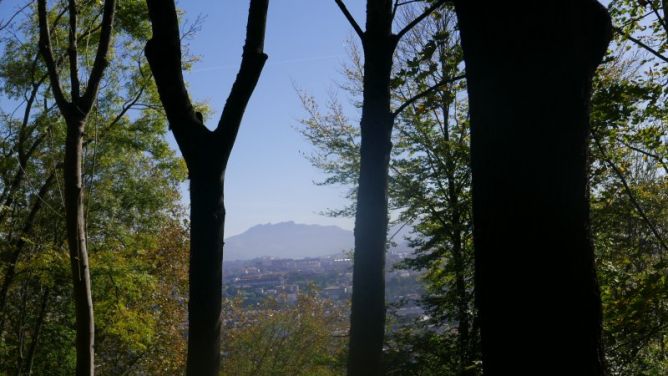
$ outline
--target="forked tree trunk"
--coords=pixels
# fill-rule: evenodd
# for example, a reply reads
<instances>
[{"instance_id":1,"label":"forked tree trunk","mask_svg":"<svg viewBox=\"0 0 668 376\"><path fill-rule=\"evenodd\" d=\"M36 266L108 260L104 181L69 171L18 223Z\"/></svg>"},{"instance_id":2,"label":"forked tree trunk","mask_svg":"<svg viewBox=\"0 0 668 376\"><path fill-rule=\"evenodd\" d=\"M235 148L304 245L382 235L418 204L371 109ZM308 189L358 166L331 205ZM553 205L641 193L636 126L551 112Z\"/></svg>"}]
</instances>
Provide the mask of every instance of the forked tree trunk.
<instances>
[{"instance_id":1,"label":"forked tree trunk","mask_svg":"<svg viewBox=\"0 0 668 376\"><path fill-rule=\"evenodd\" d=\"M52 93L55 101L66 123L66 137L64 171L66 228L71 266L76 322L76 376L92 376L94 372L94 323L90 276L86 240L86 228L84 215L82 173L83 141L86 119L93 107L104 72L108 64L107 55L111 42L116 0L104 0L100 32L96 54L87 79L87 84L83 94L80 86L78 65L79 61L77 46L77 6L74 0L68 1L69 28L67 49L70 77L70 100L65 97L60 81L59 71L54 56L49 29L47 0L39 0L37 5L39 28L39 49L47 69Z\"/></svg>"},{"instance_id":2,"label":"forked tree trunk","mask_svg":"<svg viewBox=\"0 0 668 376\"><path fill-rule=\"evenodd\" d=\"M516 2L489 2L461 0L456 5L465 60L470 104L476 299L479 310L484 370L486 375L535 374L575 375L600 375L605 373L601 339L601 305L594 264L592 238L590 234L587 166L588 118L592 77L605 52L611 37L610 19L603 7L591 0Z\"/></svg>"},{"instance_id":3,"label":"forked tree trunk","mask_svg":"<svg viewBox=\"0 0 668 376\"><path fill-rule=\"evenodd\" d=\"M241 66L216 129L212 132L204 126L202 115L194 111L182 76L179 28L174 0L147 0L153 33L152 39L147 42L145 53L156 81L161 101L173 132L189 171L191 216L191 231L188 311L189 315L188 344L186 376L218 376L220 371L220 355L222 292L222 271L225 211L224 204L224 177L226 168L246 106L258 81L267 57L263 50L268 0L251 0Z\"/></svg>"}]
</instances>

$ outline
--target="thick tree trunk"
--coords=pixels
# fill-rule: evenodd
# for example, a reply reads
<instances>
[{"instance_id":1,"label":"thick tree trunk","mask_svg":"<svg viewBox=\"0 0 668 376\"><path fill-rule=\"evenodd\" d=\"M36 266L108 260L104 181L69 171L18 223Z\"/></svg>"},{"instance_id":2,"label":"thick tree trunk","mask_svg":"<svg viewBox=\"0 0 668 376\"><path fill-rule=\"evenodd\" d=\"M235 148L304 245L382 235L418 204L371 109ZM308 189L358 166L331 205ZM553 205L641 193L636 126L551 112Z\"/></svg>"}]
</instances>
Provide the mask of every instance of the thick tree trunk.
<instances>
[{"instance_id":1,"label":"thick tree trunk","mask_svg":"<svg viewBox=\"0 0 668 376\"><path fill-rule=\"evenodd\" d=\"M223 247L225 214L223 190L224 187L222 173L214 173L219 168L210 168L211 172L205 171L210 167L203 160L199 169L204 170L202 174L191 174L190 181L191 221L191 241L189 279L189 322L187 368L187 375L203 375L218 376L220 368L220 351Z\"/></svg>"},{"instance_id":2,"label":"thick tree trunk","mask_svg":"<svg viewBox=\"0 0 668 376\"><path fill-rule=\"evenodd\" d=\"M594 1L486 2L464 0L456 2L467 73L471 120L471 144L476 282L476 300L479 309L484 371L488 375L531 374L600 375L605 373L601 339L601 306L594 265L592 239L590 234L587 171L588 109L592 77L605 52L610 39L610 20L604 8Z\"/></svg>"},{"instance_id":3,"label":"thick tree trunk","mask_svg":"<svg viewBox=\"0 0 668 376\"><path fill-rule=\"evenodd\" d=\"M82 143L85 119L71 116L66 119L67 125L67 130L65 150L64 177L65 204L67 236L71 267L76 320L76 339L75 343L77 356L76 367L76 376L94 375L94 323L91 287L86 239L83 199L82 168L82 158L83 152Z\"/></svg>"},{"instance_id":4,"label":"thick tree trunk","mask_svg":"<svg viewBox=\"0 0 668 376\"><path fill-rule=\"evenodd\" d=\"M364 42L364 93L361 124L360 170L354 235L355 243L348 369L348 376L373 376L382 374L382 350L384 339L385 313L385 259L388 213L387 203L388 173L391 148L391 136L394 118L390 109L390 79L393 53L396 44L394 36L389 33L380 33L375 34L367 33Z\"/></svg>"}]
</instances>

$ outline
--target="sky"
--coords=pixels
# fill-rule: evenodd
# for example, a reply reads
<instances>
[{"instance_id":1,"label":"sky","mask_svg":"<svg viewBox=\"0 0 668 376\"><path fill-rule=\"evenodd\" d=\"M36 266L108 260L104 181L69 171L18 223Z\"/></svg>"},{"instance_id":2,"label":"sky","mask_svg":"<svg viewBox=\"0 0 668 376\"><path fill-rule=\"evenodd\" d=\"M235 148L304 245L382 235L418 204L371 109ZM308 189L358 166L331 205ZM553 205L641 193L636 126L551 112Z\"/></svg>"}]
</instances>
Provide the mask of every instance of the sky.
<instances>
[{"instance_id":1,"label":"sky","mask_svg":"<svg viewBox=\"0 0 668 376\"><path fill-rule=\"evenodd\" d=\"M333 0L270 0L267 23L265 50L269 57L256 88L248 105L226 173L225 203L227 212L225 236L236 235L255 225L288 221L310 224L337 225L345 229L353 229L353 220L349 218L331 218L319 214L325 209L343 207L346 203L344 196L347 187L316 186L314 182L323 180L325 176L308 162L304 155L314 150L299 132L299 120L307 116L299 100L296 88L303 90L324 104L332 93L338 93L342 103L346 103L345 93L336 86L343 78L341 71L347 59L346 42L355 34ZM200 58L185 75L193 101L207 103L211 112L206 126L215 127L239 67L247 19L249 0L180 0L176 5L184 11L185 25L201 17L201 29L188 40L190 53ZM0 19L5 19L26 2L17 0L0 1ZM364 0L347 0L347 6L360 24L364 24ZM188 182L182 185L183 203L188 204ZM350 106L350 121L359 121L359 114ZM173 147L178 150L171 134L167 137Z\"/></svg>"},{"instance_id":2,"label":"sky","mask_svg":"<svg viewBox=\"0 0 668 376\"><path fill-rule=\"evenodd\" d=\"M353 36L352 30L333 0L270 0L266 33L265 50L269 58L256 89L247 108L227 170L225 196L227 212L225 234L230 236L240 233L254 225L292 220L298 223L319 224L334 224L346 229L353 229L352 219L325 217L319 213L324 209L342 207L347 202L344 198L345 188L317 186L312 182L322 180L324 176L305 159L303 153L309 153L312 149L298 131L299 121L305 114L294 87L307 91L323 102L332 91L337 92L336 82L342 80L341 66L347 60L345 41ZM200 58L191 71L185 75L191 96L195 101L205 101L212 110L207 126L215 127L239 66L247 18L248 0L217 1L189 0L177 3L185 12L186 20L193 21L198 15L204 17L201 29L190 41L190 52ZM364 20L364 0L347 0L348 7L362 25ZM350 120L358 121L359 115L352 111ZM187 200L187 184L184 184L184 195Z\"/></svg>"}]
</instances>

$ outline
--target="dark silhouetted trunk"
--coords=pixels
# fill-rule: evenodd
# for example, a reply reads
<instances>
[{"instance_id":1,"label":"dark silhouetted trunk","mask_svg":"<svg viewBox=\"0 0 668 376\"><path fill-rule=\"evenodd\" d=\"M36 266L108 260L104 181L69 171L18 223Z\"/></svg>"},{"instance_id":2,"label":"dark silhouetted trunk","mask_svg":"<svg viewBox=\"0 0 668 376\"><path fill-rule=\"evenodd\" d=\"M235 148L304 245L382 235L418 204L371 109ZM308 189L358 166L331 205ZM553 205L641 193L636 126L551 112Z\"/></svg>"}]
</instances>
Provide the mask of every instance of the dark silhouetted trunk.
<instances>
[{"instance_id":1,"label":"dark silhouetted trunk","mask_svg":"<svg viewBox=\"0 0 668 376\"><path fill-rule=\"evenodd\" d=\"M198 175L191 173L190 182L191 218L191 245L189 279L189 322L188 361L187 365L188 375L209 375L220 365L220 344L222 289L222 272L225 214L223 188L223 175L215 173Z\"/></svg>"},{"instance_id":2,"label":"dark silhouetted trunk","mask_svg":"<svg viewBox=\"0 0 668 376\"><path fill-rule=\"evenodd\" d=\"M263 50L268 0L251 0L241 66L216 129L211 132L204 126L202 116L194 111L182 75L180 41L177 15L174 0L148 0L149 14L152 24L153 36L147 43L145 52L155 79L160 97L171 127L189 171L191 216L191 235L189 281L189 320L186 376L218 376L220 371L220 354L222 291L222 270L225 211L224 204L224 178L226 166L247 104L259 78L267 57Z\"/></svg>"},{"instance_id":3,"label":"dark silhouetted trunk","mask_svg":"<svg viewBox=\"0 0 668 376\"><path fill-rule=\"evenodd\" d=\"M594 1L487 2L463 0L455 2L465 59L470 104L476 298L479 313L484 370L486 375L533 374L578 375L603 375L605 371L601 341L601 305L594 264L592 239L590 234L587 166L588 116L592 77L605 52L611 36L610 20L604 8Z\"/></svg>"},{"instance_id":4,"label":"dark silhouetted trunk","mask_svg":"<svg viewBox=\"0 0 668 376\"><path fill-rule=\"evenodd\" d=\"M380 375L385 322L385 259L388 213L387 205L388 173L391 148L391 137L394 120L390 107L390 84L393 53L396 45L396 39L391 30L391 1L369 1L367 7L367 29L363 43L364 57L363 102L361 124L360 172L358 186L355 225L355 243L348 369L348 376L367 376Z\"/></svg>"},{"instance_id":5,"label":"dark silhouetted trunk","mask_svg":"<svg viewBox=\"0 0 668 376\"><path fill-rule=\"evenodd\" d=\"M445 2L440 0L435 2L396 34L392 32L395 3L391 0L368 0L366 8L366 31L362 30L342 0L334 0L361 40L364 54L362 119L360 123L361 133L360 161L355 224L355 240L349 350L347 372L348 376L376 376L382 374L382 351L384 339L385 313L385 281L384 277L388 214L388 170L392 146L391 137L395 116L390 106L390 85L394 52L401 37Z\"/></svg>"}]
</instances>

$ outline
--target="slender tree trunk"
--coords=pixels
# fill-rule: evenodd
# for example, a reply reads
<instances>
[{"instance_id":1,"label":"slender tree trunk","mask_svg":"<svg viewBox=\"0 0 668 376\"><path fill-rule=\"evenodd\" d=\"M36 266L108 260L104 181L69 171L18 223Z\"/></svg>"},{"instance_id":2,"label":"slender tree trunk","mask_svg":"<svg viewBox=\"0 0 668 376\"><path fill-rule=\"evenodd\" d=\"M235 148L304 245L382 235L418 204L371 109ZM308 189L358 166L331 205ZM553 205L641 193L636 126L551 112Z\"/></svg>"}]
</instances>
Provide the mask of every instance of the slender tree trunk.
<instances>
[{"instance_id":1,"label":"slender tree trunk","mask_svg":"<svg viewBox=\"0 0 668 376\"><path fill-rule=\"evenodd\" d=\"M394 118L390 109L390 79L393 53L396 45L396 40L382 19L371 22L367 21L368 31L363 42L365 58L363 88L364 88L361 127L360 172L359 177L354 235L355 243L348 369L348 376L373 376L382 374L382 349L384 340L385 314L385 260L388 214L387 201L388 175L391 147L391 137ZM385 8L373 8L369 5L367 11L370 17L389 17ZM375 29L369 29L375 23Z\"/></svg>"},{"instance_id":2,"label":"slender tree trunk","mask_svg":"<svg viewBox=\"0 0 668 376\"><path fill-rule=\"evenodd\" d=\"M77 353L76 376L94 375L94 322L91 286L86 239L83 199L82 168L83 143L82 143L85 119L70 115L66 118L67 128L65 151L64 176L64 184L67 236L71 267L76 320L76 339L75 344Z\"/></svg>"},{"instance_id":3,"label":"slender tree trunk","mask_svg":"<svg viewBox=\"0 0 668 376\"><path fill-rule=\"evenodd\" d=\"M456 5L467 72L471 120L471 155L472 161L476 299L479 311L484 370L486 375L532 374L600 375L605 373L601 339L601 306L594 265L592 238L590 233L587 170L588 110L592 77L605 52L611 36L610 20L604 8L594 1L549 1L508 3L461 0Z\"/></svg>"},{"instance_id":4,"label":"slender tree trunk","mask_svg":"<svg viewBox=\"0 0 668 376\"><path fill-rule=\"evenodd\" d=\"M39 339L45 318L47 309L50 291L47 287L42 295L42 299L39 313L34 327L30 345L26 359L25 375L32 375L32 369Z\"/></svg>"},{"instance_id":5,"label":"slender tree trunk","mask_svg":"<svg viewBox=\"0 0 668 376\"><path fill-rule=\"evenodd\" d=\"M189 328L187 370L187 375L217 375L220 365L220 348L222 296L222 273L224 226L225 215L222 174L212 173L205 174L191 174L190 181L191 221L191 244L189 278Z\"/></svg>"},{"instance_id":6,"label":"slender tree trunk","mask_svg":"<svg viewBox=\"0 0 668 376\"><path fill-rule=\"evenodd\" d=\"M362 41L364 56L363 98L361 127L360 170L358 184L355 226L355 245L353 275L353 289L351 311L351 323L347 372L349 376L374 376L383 374L382 357L385 320L385 284L384 277L388 214L387 199L389 162L392 147L391 136L395 116L390 107L390 87L393 56L397 43L408 31L443 4L444 0L436 0L421 14L394 35L392 30L395 2L391 0L368 0L366 6L366 31L362 30L341 0L335 1Z\"/></svg>"},{"instance_id":7,"label":"slender tree trunk","mask_svg":"<svg viewBox=\"0 0 668 376\"><path fill-rule=\"evenodd\" d=\"M462 222L462 218L459 201L459 193L456 187L456 173L455 158L451 142L449 116L449 108L453 101L444 97L442 101L441 109L443 117L443 138L446 144L445 157L445 176L447 180L447 200L450 211L450 228L444 231L448 231L452 246L451 251L455 272L455 290L457 298L457 319L458 331L457 336L459 361L458 374L465 375L465 369L469 361L470 338L469 307L465 277L464 247L462 233L465 226ZM445 51L441 51L441 61L446 60ZM448 77L447 69L442 69L443 77Z\"/></svg>"}]
</instances>

